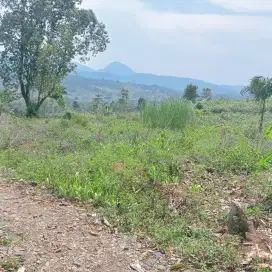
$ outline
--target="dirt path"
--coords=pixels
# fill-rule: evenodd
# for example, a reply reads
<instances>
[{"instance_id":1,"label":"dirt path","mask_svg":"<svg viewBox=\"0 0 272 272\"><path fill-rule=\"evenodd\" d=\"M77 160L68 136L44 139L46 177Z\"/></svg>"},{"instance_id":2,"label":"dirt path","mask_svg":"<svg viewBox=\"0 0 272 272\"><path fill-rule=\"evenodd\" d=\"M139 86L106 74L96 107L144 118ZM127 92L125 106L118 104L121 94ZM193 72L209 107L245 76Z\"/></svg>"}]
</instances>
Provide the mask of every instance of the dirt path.
<instances>
[{"instance_id":1,"label":"dirt path","mask_svg":"<svg viewBox=\"0 0 272 272\"><path fill-rule=\"evenodd\" d=\"M130 238L113 234L100 222L94 212L64 200L56 199L45 191L25 184L3 181L0 176L0 242L0 263L6 262L10 258L22 258L26 272L55 272L82 271L107 272L136 271L140 272L147 271L167 271L167 267L164 256L158 252L152 252L148 258L147 250L140 244Z\"/></svg>"}]
</instances>

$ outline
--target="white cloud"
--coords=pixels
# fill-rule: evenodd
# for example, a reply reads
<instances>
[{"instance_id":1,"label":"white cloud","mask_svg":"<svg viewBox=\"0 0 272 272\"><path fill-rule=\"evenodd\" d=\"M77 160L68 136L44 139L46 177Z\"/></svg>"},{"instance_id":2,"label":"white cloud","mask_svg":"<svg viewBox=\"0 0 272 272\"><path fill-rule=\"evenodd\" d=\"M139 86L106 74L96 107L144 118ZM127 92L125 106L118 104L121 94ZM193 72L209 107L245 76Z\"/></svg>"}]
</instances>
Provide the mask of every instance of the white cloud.
<instances>
[{"instance_id":1,"label":"white cloud","mask_svg":"<svg viewBox=\"0 0 272 272\"><path fill-rule=\"evenodd\" d=\"M262 12L266 13L268 12L272 12L272 1L270 0L209 0L210 3L215 4L234 11L239 12Z\"/></svg>"},{"instance_id":2,"label":"white cloud","mask_svg":"<svg viewBox=\"0 0 272 272\"><path fill-rule=\"evenodd\" d=\"M91 66L100 68L112 61L120 61L130 66L138 72L149 72L161 74L176 75L201 79L224 83L246 83L247 79L257 74L267 74L270 68L267 56L270 52L269 46L272 42L272 18L263 16L252 16L209 14L186 14L151 10L146 8L140 0L83 0L84 7L93 9L100 20L104 22L111 38L111 42L107 50L91 61ZM223 4L223 0L209 0L216 2Z\"/></svg>"},{"instance_id":3,"label":"white cloud","mask_svg":"<svg viewBox=\"0 0 272 272\"><path fill-rule=\"evenodd\" d=\"M261 37L272 37L272 18L260 16L243 16L212 14L185 14L170 12L155 11L145 8L142 2L135 0L126 1L128 0L101 0L91 1L86 0L82 3L86 7L92 8L99 13L102 13L106 11L111 13L111 17L121 19L120 15L129 19L136 20L138 25L146 30L167 32L176 31L184 31L194 33L215 32L231 32L240 33L243 35L253 36L257 39ZM260 0L209 0L212 2L217 4L243 8L247 6L250 9L265 7L272 10L272 2L262 2L268 4L258 5Z\"/></svg>"}]
</instances>

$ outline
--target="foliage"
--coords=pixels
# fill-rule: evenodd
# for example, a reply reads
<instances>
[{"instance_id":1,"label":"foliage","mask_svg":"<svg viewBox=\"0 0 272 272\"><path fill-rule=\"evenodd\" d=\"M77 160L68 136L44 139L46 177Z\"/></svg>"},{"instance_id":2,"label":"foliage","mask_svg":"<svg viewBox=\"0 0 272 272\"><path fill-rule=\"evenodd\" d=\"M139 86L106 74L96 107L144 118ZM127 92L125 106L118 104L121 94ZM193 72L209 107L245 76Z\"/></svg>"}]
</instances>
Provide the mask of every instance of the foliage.
<instances>
[{"instance_id":1,"label":"foliage","mask_svg":"<svg viewBox=\"0 0 272 272\"><path fill-rule=\"evenodd\" d=\"M200 110L202 110L204 107L202 103L198 102L195 106L195 109Z\"/></svg>"},{"instance_id":2,"label":"foliage","mask_svg":"<svg viewBox=\"0 0 272 272\"><path fill-rule=\"evenodd\" d=\"M103 111L103 110L105 103L101 94L96 94L91 104L91 112L96 113L102 113Z\"/></svg>"},{"instance_id":3,"label":"foliage","mask_svg":"<svg viewBox=\"0 0 272 272\"><path fill-rule=\"evenodd\" d=\"M212 92L210 88L203 88L202 93L202 99L206 101L210 101L212 98Z\"/></svg>"},{"instance_id":4,"label":"foliage","mask_svg":"<svg viewBox=\"0 0 272 272\"><path fill-rule=\"evenodd\" d=\"M64 2L61 0L51 1L41 0L37 1L29 0L1 0L0 3L4 9L4 13L0 21L0 43L3 47L0 60L1 68L0 75L3 80L4 86L15 90L19 88L26 105L28 116L36 116L40 107L46 99L51 98L63 103L64 88L60 84L64 77L73 70L76 66L71 62L76 56L84 60L89 52L96 54L105 50L108 42L108 37L103 24L98 21L93 11L79 8L80 0L69 0Z\"/></svg>"},{"instance_id":5,"label":"foliage","mask_svg":"<svg viewBox=\"0 0 272 272\"><path fill-rule=\"evenodd\" d=\"M250 80L250 84L248 86L244 87L242 91L241 92L242 95L249 94L253 96L256 101L260 102L261 107L260 114L259 129L259 133L261 133L263 128L264 114L266 109L266 105L267 99L271 98L272 92L272 80L271 78L267 78L260 76L255 76Z\"/></svg>"},{"instance_id":6,"label":"foliage","mask_svg":"<svg viewBox=\"0 0 272 272\"><path fill-rule=\"evenodd\" d=\"M187 101L183 100L167 100L158 104L152 103L147 103L145 107L141 111L141 118L143 123L147 126L151 128L167 128L183 130L186 126L194 121L194 112L191 103Z\"/></svg>"},{"instance_id":7,"label":"foliage","mask_svg":"<svg viewBox=\"0 0 272 272\"><path fill-rule=\"evenodd\" d=\"M128 104L129 96L129 90L126 89L122 87L122 89L121 89L118 101L118 104L119 110L125 110L126 105Z\"/></svg>"},{"instance_id":8,"label":"foliage","mask_svg":"<svg viewBox=\"0 0 272 272\"><path fill-rule=\"evenodd\" d=\"M271 162L272 160L272 153L269 153L269 154L260 160L259 165L262 166L266 164L267 162ZM267 139L272 139L272 125L271 125L267 127L264 132L264 137Z\"/></svg>"},{"instance_id":9,"label":"foliage","mask_svg":"<svg viewBox=\"0 0 272 272\"><path fill-rule=\"evenodd\" d=\"M12 92L12 91L8 89L4 89L1 93L0 91L0 115L1 115L3 110L8 108L9 107L11 102L17 99L18 95L17 92Z\"/></svg>"},{"instance_id":10,"label":"foliage","mask_svg":"<svg viewBox=\"0 0 272 272\"><path fill-rule=\"evenodd\" d=\"M203 117L194 126L190 121L181 129L172 129L169 125L162 128L153 128L147 123L142 123L138 114L108 115L72 114L70 119L56 118L24 119L13 117L2 116L0 120L0 168L8 175L15 178L43 182L57 195L71 197L82 200L92 199L92 202L109 221L123 231L131 231L141 238L147 237L166 253L173 252L177 255L182 255L183 263L188 263L202 271L226 271L231 267L239 268L238 238L225 234L219 237L214 236L225 217L223 209L231 196L228 192L239 191L245 188L244 195L254 199L262 193L263 187L257 162L272 147L269 138L258 142L249 132L256 121L256 114L246 111L254 103L243 101L202 102L208 111L202 111ZM167 106L162 107L164 115L175 116L178 120L181 105L193 112L194 108L189 101L165 101ZM219 105L225 108L246 108L244 113L227 112L228 118L222 118L221 114L213 114L212 108ZM256 209L247 211L255 216L260 211ZM155 105L147 103L146 107L160 107L163 103ZM153 119L158 119L158 114Z\"/></svg>"},{"instance_id":11,"label":"foliage","mask_svg":"<svg viewBox=\"0 0 272 272\"><path fill-rule=\"evenodd\" d=\"M140 110L145 107L147 102L145 98L141 97L138 99L137 108L139 110Z\"/></svg>"},{"instance_id":12,"label":"foliage","mask_svg":"<svg viewBox=\"0 0 272 272\"><path fill-rule=\"evenodd\" d=\"M80 108L79 102L75 100L74 99L72 106L74 110L79 110Z\"/></svg>"},{"instance_id":13,"label":"foliage","mask_svg":"<svg viewBox=\"0 0 272 272\"><path fill-rule=\"evenodd\" d=\"M198 96L197 89L198 91L198 86L191 84L190 84L185 88L183 98L193 102L193 104L196 100Z\"/></svg>"}]
</instances>

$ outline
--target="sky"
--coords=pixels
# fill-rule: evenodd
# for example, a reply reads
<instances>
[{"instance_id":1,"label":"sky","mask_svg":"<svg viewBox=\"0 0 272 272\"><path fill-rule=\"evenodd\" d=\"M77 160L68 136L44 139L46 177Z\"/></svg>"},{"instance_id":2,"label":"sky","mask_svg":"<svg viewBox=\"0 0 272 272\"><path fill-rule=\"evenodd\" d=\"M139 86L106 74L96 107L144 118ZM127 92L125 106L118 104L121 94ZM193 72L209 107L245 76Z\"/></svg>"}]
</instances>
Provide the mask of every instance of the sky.
<instances>
[{"instance_id":1,"label":"sky","mask_svg":"<svg viewBox=\"0 0 272 272\"><path fill-rule=\"evenodd\" d=\"M247 84L250 78L256 75L272 76L272 0L83 0L83 7L93 9L99 20L105 23L111 41L106 51L91 59L87 64L93 68L100 69L114 61L118 61L127 65L137 72L186 77L208 81L220 84L230 84L234 85Z\"/></svg>"}]
</instances>

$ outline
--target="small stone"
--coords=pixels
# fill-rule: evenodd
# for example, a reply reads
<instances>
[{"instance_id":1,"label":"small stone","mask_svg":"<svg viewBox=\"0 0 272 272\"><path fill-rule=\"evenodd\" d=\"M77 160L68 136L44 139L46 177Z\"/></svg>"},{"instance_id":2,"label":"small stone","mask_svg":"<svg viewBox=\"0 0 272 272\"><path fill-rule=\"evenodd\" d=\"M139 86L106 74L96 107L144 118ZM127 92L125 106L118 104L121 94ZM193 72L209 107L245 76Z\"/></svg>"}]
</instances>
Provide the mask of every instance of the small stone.
<instances>
[{"instance_id":1,"label":"small stone","mask_svg":"<svg viewBox=\"0 0 272 272\"><path fill-rule=\"evenodd\" d=\"M95 236L95 237L99 236L99 233L98 233L91 231L90 230L90 235Z\"/></svg>"},{"instance_id":2,"label":"small stone","mask_svg":"<svg viewBox=\"0 0 272 272\"><path fill-rule=\"evenodd\" d=\"M145 271L141 266L139 263L134 263L136 264L132 264L131 263L130 268L137 272L145 272Z\"/></svg>"},{"instance_id":3,"label":"small stone","mask_svg":"<svg viewBox=\"0 0 272 272\"><path fill-rule=\"evenodd\" d=\"M82 267L80 266L82 265L77 262L73 262L73 265L77 267Z\"/></svg>"},{"instance_id":4,"label":"small stone","mask_svg":"<svg viewBox=\"0 0 272 272\"><path fill-rule=\"evenodd\" d=\"M25 253L23 252L16 252L14 255L17 257L24 257L25 255Z\"/></svg>"},{"instance_id":5,"label":"small stone","mask_svg":"<svg viewBox=\"0 0 272 272\"><path fill-rule=\"evenodd\" d=\"M129 246L125 245L124 247L123 245L123 250L125 251L129 250Z\"/></svg>"},{"instance_id":6,"label":"small stone","mask_svg":"<svg viewBox=\"0 0 272 272\"><path fill-rule=\"evenodd\" d=\"M153 255L156 259L158 259L163 258L163 254L162 253L157 251L158 252L154 252Z\"/></svg>"},{"instance_id":7,"label":"small stone","mask_svg":"<svg viewBox=\"0 0 272 272\"><path fill-rule=\"evenodd\" d=\"M159 270L157 271L165 271L168 269L166 267L162 265L158 265L157 269Z\"/></svg>"}]
</instances>

